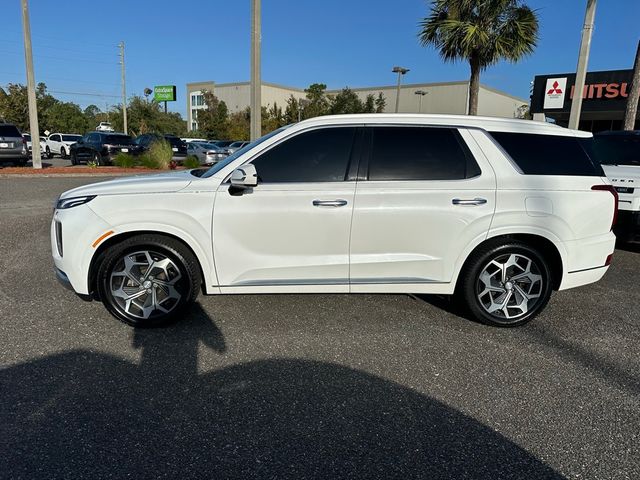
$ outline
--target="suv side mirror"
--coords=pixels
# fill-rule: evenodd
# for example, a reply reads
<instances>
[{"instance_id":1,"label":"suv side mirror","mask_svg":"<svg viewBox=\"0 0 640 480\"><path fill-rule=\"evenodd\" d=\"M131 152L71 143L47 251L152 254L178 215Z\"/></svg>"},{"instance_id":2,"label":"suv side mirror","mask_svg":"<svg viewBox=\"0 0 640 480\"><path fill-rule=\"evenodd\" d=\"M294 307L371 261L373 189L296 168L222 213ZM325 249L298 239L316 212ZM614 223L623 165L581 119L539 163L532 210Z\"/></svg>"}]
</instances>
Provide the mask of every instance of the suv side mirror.
<instances>
[{"instance_id":1,"label":"suv side mirror","mask_svg":"<svg viewBox=\"0 0 640 480\"><path fill-rule=\"evenodd\" d=\"M257 186L258 182L258 177L256 167L252 164L245 164L238 168L233 171L231 175L230 180L232 186L244 189L253 187Z\"/></svg>"}]
</instances>

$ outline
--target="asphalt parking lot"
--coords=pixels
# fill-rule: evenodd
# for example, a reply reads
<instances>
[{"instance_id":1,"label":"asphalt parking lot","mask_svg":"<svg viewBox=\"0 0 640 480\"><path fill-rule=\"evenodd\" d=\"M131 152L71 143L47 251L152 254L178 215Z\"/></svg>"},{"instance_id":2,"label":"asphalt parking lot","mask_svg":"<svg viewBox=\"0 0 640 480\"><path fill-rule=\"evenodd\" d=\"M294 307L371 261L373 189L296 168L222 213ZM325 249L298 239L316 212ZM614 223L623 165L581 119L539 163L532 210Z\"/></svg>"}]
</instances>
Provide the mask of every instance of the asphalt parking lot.
<instances>
[{"instance_id":1,"label":"asphalt parking lot","mask_svg":"<svg viewBox=\"0 0 640 480\"><path fill-rule=\"evenodd\" d=\"M515 478L640 479L640 248L618 248L608 275L599 284L555 294L544 314L525 327L507 330L486 327L455 315L447 300L399 295L288 295L200 297L198 305L180 323L163 329L135 331L109 316L100 303L86 303L58 285L53 274L48 235L53 201L61 191L97 180L86 178L0 178L0 438L1 478L381 478Z\"/></svg>"}]
</instances>

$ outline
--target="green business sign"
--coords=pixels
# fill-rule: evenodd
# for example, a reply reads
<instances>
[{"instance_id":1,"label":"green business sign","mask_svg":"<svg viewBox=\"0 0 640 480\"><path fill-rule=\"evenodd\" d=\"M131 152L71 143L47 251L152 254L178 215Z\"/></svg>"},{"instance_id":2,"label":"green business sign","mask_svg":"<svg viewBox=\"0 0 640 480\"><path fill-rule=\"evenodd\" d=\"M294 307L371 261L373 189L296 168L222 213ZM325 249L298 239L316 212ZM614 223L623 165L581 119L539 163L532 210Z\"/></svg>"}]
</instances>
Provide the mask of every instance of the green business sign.
<instances>
[{"instance_id":1,"label":"green business sign","mask_svg":"<svg viewBox=\"0 0 640 480\"><path fill-rule=\"evenodd\" d=\"M158 102L172 101L176 101L176 85L166 85L164 86L154 86L154 100Z\"/></svg>"}]
</instances>

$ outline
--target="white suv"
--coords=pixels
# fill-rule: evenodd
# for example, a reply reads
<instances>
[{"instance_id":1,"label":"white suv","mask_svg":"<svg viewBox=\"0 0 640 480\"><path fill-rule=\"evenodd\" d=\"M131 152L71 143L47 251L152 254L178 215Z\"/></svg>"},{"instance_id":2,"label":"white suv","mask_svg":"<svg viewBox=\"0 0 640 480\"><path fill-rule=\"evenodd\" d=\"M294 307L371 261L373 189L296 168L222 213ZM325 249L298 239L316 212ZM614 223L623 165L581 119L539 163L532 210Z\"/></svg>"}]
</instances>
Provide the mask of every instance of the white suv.
<instances>
[{"instance_id":1,"label":"white suv","mask_svg":"<svg viewBox=\"0 0 640 480\"><path fill-rule=\"evenodd\" d=\"M128 178L84 186L62 193L57 203L51 227L52 250L58 278L81 295L100 298L112 315L133 326L153 326L180 316L201 290L208 294L305 293L395 293L456 294L474 318L495 326L515 326L527 322L543 309L554 289L566 289L598 281L608 269L616 241L612 229L617 210L616 192L586 152L592 135L537 122L461 116L375 114L319 117L279 129L238 151L210 169Z\"/></svg>"}]
</instances>

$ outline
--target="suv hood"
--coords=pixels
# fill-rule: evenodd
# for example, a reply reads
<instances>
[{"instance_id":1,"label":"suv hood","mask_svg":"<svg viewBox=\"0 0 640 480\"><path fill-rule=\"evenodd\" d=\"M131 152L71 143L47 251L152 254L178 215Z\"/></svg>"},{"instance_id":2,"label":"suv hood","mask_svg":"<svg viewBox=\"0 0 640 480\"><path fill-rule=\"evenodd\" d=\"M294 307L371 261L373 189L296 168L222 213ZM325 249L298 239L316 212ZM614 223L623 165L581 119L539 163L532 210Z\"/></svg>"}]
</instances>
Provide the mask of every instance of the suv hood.
<instances>
[{"instance_id":1,"label":"suv hood","mask_svg":"<svg viewBox=\"0 0 640 480\"><path fill-rule=\"evenodd\" d=\"M613 185L620 186L634 186L640 188L640 166L626 166L602 165L607 177L612 183Z\"/></svg>"},{"instance_id":2,"label":"suv hood","mask_svg":"<svg viewBox=\"0 0 640 480\"><path fill-rule=\"evenodd\" d=\"M87 195L108 195L131 194L164 193L176 192L188 186L194 178L188 170L186 171L126 177L118 179L86 185L64 192L59 198L68 198Z\"/></svg>"}]
</instances>

